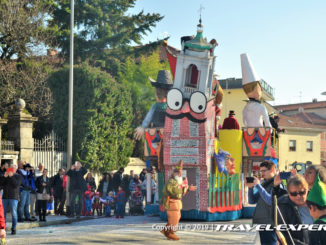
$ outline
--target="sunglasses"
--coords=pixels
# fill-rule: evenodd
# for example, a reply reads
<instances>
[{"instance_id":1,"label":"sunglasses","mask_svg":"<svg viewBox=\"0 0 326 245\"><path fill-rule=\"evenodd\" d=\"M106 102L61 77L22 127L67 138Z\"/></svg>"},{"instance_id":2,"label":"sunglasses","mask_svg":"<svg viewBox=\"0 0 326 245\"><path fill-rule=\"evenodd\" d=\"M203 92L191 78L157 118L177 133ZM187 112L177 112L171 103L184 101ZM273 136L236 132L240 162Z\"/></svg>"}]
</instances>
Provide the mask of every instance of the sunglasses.
<instances>
[{"instance_id":1,"label":"sunglasses","mask_svg":"<svg viewBox=\"0 0 326 245\"><path fill-rule=\"evenodd\" d=\"M290 195L295 197L295 196L299 195L302 196L306 194L306 191L302 191L300 192L289 192Z\"/></svg>"}]
</instances>

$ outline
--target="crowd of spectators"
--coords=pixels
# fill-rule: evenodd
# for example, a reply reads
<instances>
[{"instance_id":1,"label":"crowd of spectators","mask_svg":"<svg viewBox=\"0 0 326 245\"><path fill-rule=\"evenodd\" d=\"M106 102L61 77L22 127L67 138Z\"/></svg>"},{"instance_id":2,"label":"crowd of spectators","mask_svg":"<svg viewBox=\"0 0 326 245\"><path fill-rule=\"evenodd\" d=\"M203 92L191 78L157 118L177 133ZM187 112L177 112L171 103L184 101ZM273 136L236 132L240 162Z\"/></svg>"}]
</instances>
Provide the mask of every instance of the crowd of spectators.
<instances>
[{"instance_id":1,"label":"crowd of spectators","mask_svg":"<svg viewBox=\"0 0 326 245\"><path fill-rule=\"evenodd\" d=\"M103 173L98 185L92 173L88 171L80 162L76 161L69 170L62 168L53 176L48 177L48 171L41 162L36 170L30 164L20 160L17 165L13 164L9 166L8 162L2 162L0 170L0 188L2 200L0 198L0 238L5 228L5 222L8 212L11 212L12 222L11 234L16 235L17 222L46 222L46 216L52 212L56 215L64 215L78 218L82 215L94 215L96 210L98 215L104 215L111 218L113 212L117 218L123 218L125 214L125 208L126 204L134 195L138 193L144 203L146 194L146 174L148 170L152 173L151 183L153 192L156 192L157 185L155 168L149 170L145 168L138 176L132 169L129 175L124 173L124 167L113 173ZM154 202L155 193L152 198ZM69 175L69 185L67 181ZM67 191L69 193L67 201Z\"/></svg>"},{"instance_id":2,"label":"crowd of spectators","mask_svg":"<svg viewBox=\"0 0 326 245\"><path fill-rule=\"evenodd\" d=\"M245 182L249 189L249 203L257 203L253 216L253 224L268 224L276 226L280 224L295 227L299 225L326 224L326 168L322 165L312 165L307 168L304 175L297 174L296 169L292 169L289 174L282 172L277 172L276 165L271 161L265 161L260 164L260 178L254 177L253 183ZM307 229L297 230L289 229L285 232L281 232L277 230L271 231L259 231L260 244L269 244L273 245L280 244L325 244L326 238L326 230L316 231L310 231ZM274 223L278 220L278 224Z\"/></svg>"}]
</instances>

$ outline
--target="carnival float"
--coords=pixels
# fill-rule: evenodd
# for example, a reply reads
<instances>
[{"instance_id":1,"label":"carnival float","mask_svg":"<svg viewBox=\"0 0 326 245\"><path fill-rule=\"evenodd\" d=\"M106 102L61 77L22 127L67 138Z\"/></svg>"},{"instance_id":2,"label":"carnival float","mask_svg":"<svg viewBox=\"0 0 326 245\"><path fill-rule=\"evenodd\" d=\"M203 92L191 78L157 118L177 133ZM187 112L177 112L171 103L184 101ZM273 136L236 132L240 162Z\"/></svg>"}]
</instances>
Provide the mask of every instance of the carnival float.
<instances>
[{"instance_id":1,"label":"carnival float","mask_svg":"<svg viewBox=\"0 0 326 245\"><path fill-rule=\"evenodd\" d=\"M259 169L259 163L265 159L276 157L271 145L271 128L266 109L261 102L261 87L260 80L247 54L241 54L242 80L243 88L248 98L247 104L243 111L244 128L239 128L235 118L227 122L227 126L220 127L220 115L222 107L223 91L214 72L215 62L216 57L213 53L218 45L215 38L208 42L203 35L203 26L200 19L196 35L192 36L181 37L181 50L175 54L171 52L167 42L163 43L169 62L171 71L159 71L157 79L151 79L152 84L156 89L156 95L157 101L148 113L142 125L135 130L138 138L144 135L145 139L145 154L147 162L153 166L157 166L158 172L159 197L165 183L171 175L179 160L183 161L183 176L189 185L197 185L197 191L186 194L183 198L182 219L213 221L220 220L233 220L242 217L250 217L253 209L248 203L244 182L245 177L250 176ZM146 205L147 213L151 213L151 209L159 210L162 219L166 219L166 214L162 206L154 205Z\"/></svg>"}]
</instances>

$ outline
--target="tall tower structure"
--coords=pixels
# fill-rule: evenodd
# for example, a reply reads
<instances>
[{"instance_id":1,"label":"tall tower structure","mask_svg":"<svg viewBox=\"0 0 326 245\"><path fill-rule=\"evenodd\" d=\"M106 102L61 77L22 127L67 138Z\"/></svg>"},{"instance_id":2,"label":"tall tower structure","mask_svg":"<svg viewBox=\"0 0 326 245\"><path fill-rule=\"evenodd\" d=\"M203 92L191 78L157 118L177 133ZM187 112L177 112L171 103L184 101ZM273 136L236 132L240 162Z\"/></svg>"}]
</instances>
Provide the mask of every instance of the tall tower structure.
<instances>
[{"instance_id":1,"label":"tall tower structure","mask_svg":"<svg viewBox=\"0 0 326 245\"><path fill-rule=\"evenodd\" d=\"M164 143L163 158L166 182L171 175L173 169L181 158L183 161L183 176L188 178L188 183L197 186L197 191L188 193L183 199L183 211L208 212L208 176L211 171L212 161L212 156L214 152L215 126L215 108L212 84L213 82L213 73L215 61L214 50L217 45L215 40L208 42L203 36L203 26L200 19L197 29L197 33L195 37L181 37L182 50L177 56L176 70L173 88L169 92L167 96L167 106L163 140Z\"/></svg>"}]
</instances>

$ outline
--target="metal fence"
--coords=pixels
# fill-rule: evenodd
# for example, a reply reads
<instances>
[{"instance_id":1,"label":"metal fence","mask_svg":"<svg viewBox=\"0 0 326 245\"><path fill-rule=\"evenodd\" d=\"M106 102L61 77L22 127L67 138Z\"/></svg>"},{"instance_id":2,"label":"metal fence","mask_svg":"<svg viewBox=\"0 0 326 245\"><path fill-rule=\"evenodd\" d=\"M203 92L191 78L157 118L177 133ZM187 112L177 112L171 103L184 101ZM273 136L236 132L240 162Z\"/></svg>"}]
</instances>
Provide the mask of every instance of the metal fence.
<instances>
[{"instance_id":1,"label":"metal fence","mask_svg":"<svg viewBox=\"0 0 326 245\"><path fill-rule=\"evenodd\" d=\"M59 169L66 166L66 146L65 142L52 131L49 135L40 140L34 138L33 161L36 168L40 162L41 163L44 164L45 168L48 169L48 176L52 176L56 174Z\"/></svg>"},{"instance_id":2,"label":"metal fence","mask_svg":"<svg viewBox=\"0 0 326 245\"><path fill-rule=\"evenodd\" d=\"M14 151L15 149L14 150L15 146L14 141L6 140L1 140L1 150L8 151Z\"/></svg>"}]
</instances>

